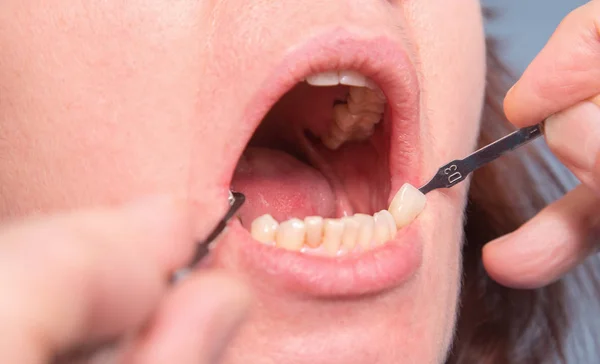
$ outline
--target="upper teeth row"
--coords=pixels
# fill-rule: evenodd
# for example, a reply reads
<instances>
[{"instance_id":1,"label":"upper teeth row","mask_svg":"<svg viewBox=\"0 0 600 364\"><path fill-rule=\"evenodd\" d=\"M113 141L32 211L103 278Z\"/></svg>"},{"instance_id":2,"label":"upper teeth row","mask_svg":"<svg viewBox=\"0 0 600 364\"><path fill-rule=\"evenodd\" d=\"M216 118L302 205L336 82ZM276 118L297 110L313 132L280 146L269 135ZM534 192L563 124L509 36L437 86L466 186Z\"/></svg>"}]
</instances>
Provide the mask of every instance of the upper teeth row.
<instances>
[{"instance_id":1,"label":"upper teeth row","mask_svg":"<svg viewBox=\"0 0 600 364\"><path fill-rule=\"evenodd\" d=\"M374 82L365 76L358 72L350 70L342 70L340 71L331 71L314 74L307 77L306 82L313 86L335 86L339 84L358 87L367 87L372 89L376 89L378 88Z\"/></svg>"},{"instance_id":2,"label":"upper teeth row","mask_svg":"<svg viewBox=\"0 0 600 364\"><path fill-rule=\"evenodd\" d=\"M265 244L274 244L279 247L295 251L309 250L315 253L333 256L350 252L358 248L364 250L378 246L393 238L398 230L412 222L421 212L425 206L425 196L417 189L409 184L405 184L395 196L388 210L382 210L373 216L362 214L336 219L324 219L318 216L307 217L303 220L295 218L279 223L270 215L264 215L254 220L251 226L251 234L254 239Z\"/></svg>"},{"instance_id":3,"label":"upper teeth row","mask_svg":"<svg viewBox=\"0 0 600 364\"><path fill-rule=\"evenodd\" d=\"M327 132L320 136L323 143L328 149L335 150L348 141L363 141L369 139L374 132L375 126L382 118L386 102L386 97L376 84L370 79L358 72L349 70L338 70L314 74L306 78L306 82L314 86L334 86L340 84L349 86L347 103L335 105L333 111L333 120Z\"/></svg>"}]
</instances>

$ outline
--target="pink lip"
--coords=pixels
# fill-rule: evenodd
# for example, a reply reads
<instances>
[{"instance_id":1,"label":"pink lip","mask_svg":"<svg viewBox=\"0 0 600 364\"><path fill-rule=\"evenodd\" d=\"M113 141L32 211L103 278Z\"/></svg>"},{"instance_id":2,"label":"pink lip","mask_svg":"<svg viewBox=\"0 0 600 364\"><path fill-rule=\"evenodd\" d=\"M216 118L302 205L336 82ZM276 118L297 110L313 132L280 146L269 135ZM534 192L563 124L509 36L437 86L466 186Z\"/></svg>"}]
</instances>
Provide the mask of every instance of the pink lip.
<instances>
[{"instance_id":1,"label":"pink lip","mask_svg":"<svg viewBox=\"0 0 600 364\"><path fill-rule=\"evenodd\" d=\"M248 142L263 117L280 97L308 75L325 71L342 69L357 70L377 83L388 98L387 117L391 117L391 147L389 164L392 178L392 193L398 190L403 183L408 182L415 185L422 179L419 140L419 88L416 72L404 47L386 37L361 39L341 28L313 39L306 44L293 50L274 71L271 78L251 100L246 108L242 140ZM422 243L419 219L399 232L393 240L378 248L361 254L335 258L327 258L292 252L258 243L252 239L248 231L236 222L232 224L228 233L213 251L210 265L236 270L241 270L253 280L295 292L318 296L356 295L377 292L402 284L412 277L422 263ZM232 158L231 176L238 159Z\"/></svg>"}]
</instances>

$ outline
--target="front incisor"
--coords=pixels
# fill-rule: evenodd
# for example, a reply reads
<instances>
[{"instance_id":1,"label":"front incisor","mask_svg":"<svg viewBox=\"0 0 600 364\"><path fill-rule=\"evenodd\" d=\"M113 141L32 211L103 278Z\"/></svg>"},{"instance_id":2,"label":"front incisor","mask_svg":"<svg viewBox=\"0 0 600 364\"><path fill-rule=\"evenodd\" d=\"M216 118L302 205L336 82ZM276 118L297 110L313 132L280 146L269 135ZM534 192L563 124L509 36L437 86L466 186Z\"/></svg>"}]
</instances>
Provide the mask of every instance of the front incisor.
<instances>
[{"instance_id":1,"label":"front incisor","mask_svg":"<svg viewBox=\"0 0 600 364\"><path fill-rule=\"evenodd\" d=\"M343 220L339 219L324 219L324 233L322 245L326 252L331 255L335 255L338 251L340 247L343 234L344 230L344 224Z\"/></svg>"},{"instance_id":2,"label":"front incisor","mask_svg":"<svg viewBox=\"0 0 600 364\"><path fill-rule=\"evenodd\" d=\"M410 223L422 212L425 207L426 201L426 196L413 186L407 183L405 183L400 189L393 199L390 205L389 210L395 221L397 229L400 229Z\"/></svg>"},{"instance_id":3,"label":"front incisor","mask_svg":"<svg viewBox=\"0 0 600 364\"><path fill-rule=\"evenodd\" d=\"M321 243L323 236L323 218L319 216L309 216L304 219L306 230L306 245L312 248L318 247Z\"/></svg>"}]
</instances>

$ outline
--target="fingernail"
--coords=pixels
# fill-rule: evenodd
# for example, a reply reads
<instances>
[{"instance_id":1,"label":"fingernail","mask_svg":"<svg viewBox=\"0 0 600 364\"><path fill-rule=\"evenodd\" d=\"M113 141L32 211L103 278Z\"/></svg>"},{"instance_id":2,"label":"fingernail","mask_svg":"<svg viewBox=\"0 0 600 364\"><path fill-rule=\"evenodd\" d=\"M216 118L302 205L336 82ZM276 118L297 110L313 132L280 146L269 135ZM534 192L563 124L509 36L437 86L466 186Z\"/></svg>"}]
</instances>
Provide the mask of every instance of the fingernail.
<instances>
[{"instance_id":1,"label":"fingernail","mask_svg":"<svg viewBox=\"0 0 600 364\"><path fill-rule=\"evenodd\" d=\"M546 120L545 125L545 135L548 145L561 161L569 165L589 172L593 167L598 154L600 151L600 107L591 102L585 101L553 115Z\"/></svg>"}]
</instances>

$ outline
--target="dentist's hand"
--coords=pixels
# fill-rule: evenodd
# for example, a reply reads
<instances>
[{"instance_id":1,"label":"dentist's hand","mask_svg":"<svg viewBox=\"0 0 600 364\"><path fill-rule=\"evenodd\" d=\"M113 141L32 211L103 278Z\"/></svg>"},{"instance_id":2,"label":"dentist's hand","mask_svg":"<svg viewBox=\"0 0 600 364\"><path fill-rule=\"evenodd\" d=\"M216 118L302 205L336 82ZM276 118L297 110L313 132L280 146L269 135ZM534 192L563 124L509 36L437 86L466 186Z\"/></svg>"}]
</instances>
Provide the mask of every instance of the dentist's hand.
<instances>
[{"instance_id":1,"label":"dentist's hand","mask_svg":"<svg viewBox=\"0 0 600 364\"><path fill-rule=\"evenodd\" d=\"M550 116L546 123L545 136L551 150L583 183L560 200L550 205L518 230L487 245L484 249L484 263L491 276L502 284L515 287L531 288L545 285L557 279L597 251L600 246L599 234L600 230L600 19L600 0L594 0L575 10L565 18L547 44L505 98L505 109L508 119L518 127L533 125Z\"/></svg>"},{"instance_id":2,"label":"dentist's hand","mask_svg":"<svg viewBox=\"0 0 600 364\"><path fill-rule=\"evenodd\" d=\"M21 363L26 364L86 362L103 363L218 363L218 357L245 314L249 301L249 294L245 287L231 278L219 273L192 274L173 288L168 285L169 274L189 260L194 248L186 208L166 199L150 199L120 208L79 212L18 222L0 227L0 363ZM113 345L99 345L109 342Z\"/></svg>"}]
</instances>

